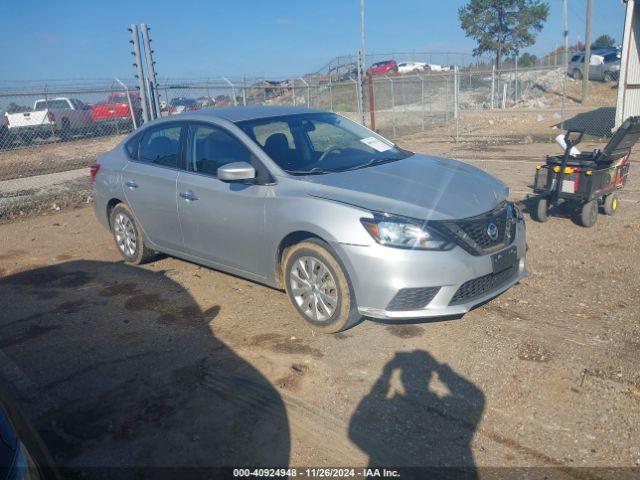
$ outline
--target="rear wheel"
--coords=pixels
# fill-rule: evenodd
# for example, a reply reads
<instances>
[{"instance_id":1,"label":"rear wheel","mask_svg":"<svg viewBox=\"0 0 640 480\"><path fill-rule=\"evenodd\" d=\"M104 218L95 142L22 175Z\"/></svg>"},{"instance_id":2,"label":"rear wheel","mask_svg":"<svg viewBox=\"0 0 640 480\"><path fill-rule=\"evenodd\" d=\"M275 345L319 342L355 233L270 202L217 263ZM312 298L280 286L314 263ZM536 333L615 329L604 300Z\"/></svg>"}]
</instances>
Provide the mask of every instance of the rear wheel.
<instances>
[{"instance_id":1,"label":"rear wheel","mask_svg":"<svg viewBox=\"0 0 640 480\"><path fill-rule=\"evenodd\" d=\"M22 144L26 145L30 145L33 141L34 137L33 135L28 133L24 133L19 135L19 138Z\"/></svg>"},{"instance_id":2,"label":"rear wheel","mask_svg":"<svg viewBox=\"0 0 640 480\"><path fill-rule=\"evenodd\" d=\"M606 196L604 200L603 207L604 213L607 215L614 215L616 212L619 205L619 197L617 193L613 193Z\"/></svg>"},{"instance_id":3,"label":"rear wheel","mask_svg":"<svg viewBox=\"0 0 640 480\"><path fill-rule=\"evenodd\" d=\"M62 124L60 135L62 141L68 141L71 137L71 128L69 120L63 117L62 121L61 126Z\"/></svg>"},{"instance_id":4,"label":"rear wheel","mask_svg":"<svg viewBox=\"0 0 640 480\"><path fill-rule=\"evenodd\" d=\"M596 200L592 200L582 205L580 213L580 224L585 227L591 227L595 224L597 220L598 210L598 205Z\"/></svg>"},{"instance_id":5,"label":"rear wheel","mask_svg":"<svg viewBox=\"0 0 640 480\"><path fill-rule=\"evenodd\" d=\"M578 69L574 69L572 75L573 78L577 80L581 80L583 76L581 71Z\"/></svg>"},{"instance_id":6,"label":"rear wheel","mask_svg":"<svg viewBox=\"0 0 640 480\"><path fill-rule=\"evenodd\" d=\"M290 247L285 253L283 261L284 281L286 291L293 305L305 321L316 330L325 333L335 333L346 329L354 325L360 318L355 303L349 281L342 267L323 242L311 240Z\"/></svg>"},{"instance_id":7,"label":"rear wheel","mask_svg":"<svg viewBox=\"0 0 640 480\"><path fill-rule=\"evenodd\" d=\"M534 220L543 223L548 220L548 212L549 208L547 199L542 197L538 199L534 215Z\"/></svg>"},{"instance_id":8,"label":"rear wheel","mask_svg":"<svg viewBox=\"0 0 640 480\"><path fill-rule=\"evenodd\" d=\"M117 248L127 263L136 264L140 264L147 263L155 257L155 251L146 247L138 226L135 221L134 217L129 208L125 205L121 203L113 208L110 217L110 222L111 228Z\"/></svg>"}]
</instances>

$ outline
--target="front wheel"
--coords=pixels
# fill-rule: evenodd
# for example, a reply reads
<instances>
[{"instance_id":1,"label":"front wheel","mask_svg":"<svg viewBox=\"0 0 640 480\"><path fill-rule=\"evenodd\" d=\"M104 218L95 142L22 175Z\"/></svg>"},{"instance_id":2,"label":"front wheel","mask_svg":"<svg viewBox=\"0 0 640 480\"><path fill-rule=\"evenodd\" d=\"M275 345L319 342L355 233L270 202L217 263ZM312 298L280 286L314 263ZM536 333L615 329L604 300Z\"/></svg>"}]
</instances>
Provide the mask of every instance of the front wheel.
<instances>
[{"instance_id":1,"label":"front wheel","mask_svg":"<svg viewBox=\"0 0 640 480\"><path fill-rule=\"evenodd\" d=\"M283 261L284 282L286 291L292 304L305 321L316 330L325 333L335 333L346 329L354 325L360 318L355 303L348 277L339 263L323 242L311 240L290 247L286 252Z\"/></svg>"},{"instance_id":2,"label":"front wheel","mask_svg":"<svg viewBox=\"0 0 640 480\"><path fill-rule=\"evenodd\" d=\"M548 213L549 209L548 204L548 200L542 197L537 200L536 208L534 214L534 220L542 223L547 222L548 218Z\"/></svg>"},{"instance_id":3,"label":"front wheel","mask_svg":"<svg viewBox=\"0 0 640 480\"><path fill-rule=\"evenodd\" d=\"M592 200L582 205L579 218L581 226L587 227L591 227L595 224L597 220L598 210L598 205L596 200Z\"/></svg>"},{"instance_id":4,"label":"front wheel","mask_svg":"<svg viewBox=\"0 0 640 480\"><path fill-rule=\"evenodd\" d=\"M603 207L604 213L607 215L614 215L616 212L619 205L619 197L617 193L613 193L606 196L604 200Z\"/></svg>"},{"instance_id":5,"label":"front wheel","mask_svg":"<svg viewBox=\"0 0 640 480\"><path fill-rule=\"evenodd\" d=\"M113 208L110 217L110 222L111 228L117 248L127 263L139 265L147 262L153 259L155 252L149 249L145 244L137 224L132 213L127 206L121 203Z\"/></svg>"}]
</instances>

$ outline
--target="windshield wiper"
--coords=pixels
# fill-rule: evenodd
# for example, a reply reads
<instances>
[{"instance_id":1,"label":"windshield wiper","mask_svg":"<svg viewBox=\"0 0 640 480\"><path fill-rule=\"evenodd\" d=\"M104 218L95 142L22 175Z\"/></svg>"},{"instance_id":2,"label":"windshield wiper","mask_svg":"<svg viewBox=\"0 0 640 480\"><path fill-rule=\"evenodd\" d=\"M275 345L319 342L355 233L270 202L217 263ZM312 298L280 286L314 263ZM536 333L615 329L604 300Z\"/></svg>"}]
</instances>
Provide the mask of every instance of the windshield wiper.
<instances>
[{"instance_id":1,"label":"windshield wiper","mask_svg":"<svg viewBox=\"0 0 640 480\"><path fill-rule=\"evenodd\" d=\"M360 169L369 167L375 165L389 162L399 160L401 159L388 157L386 158L372 158L364 163L343 169L338 170L341 171L348 171Z\"/></svg>"},{"instance_id":2,"label":"windshield wiper","mask_svg":"<svg viewBox=\"0 0 640 480\"><path fill-rule=\"evenodd\" d=\"M314 167L308 170L287 170L287 174L288 173L296 175L305 175L322 174L334 172L336 170L329 170L318 167Z\"/></svg>"}]
</instances>

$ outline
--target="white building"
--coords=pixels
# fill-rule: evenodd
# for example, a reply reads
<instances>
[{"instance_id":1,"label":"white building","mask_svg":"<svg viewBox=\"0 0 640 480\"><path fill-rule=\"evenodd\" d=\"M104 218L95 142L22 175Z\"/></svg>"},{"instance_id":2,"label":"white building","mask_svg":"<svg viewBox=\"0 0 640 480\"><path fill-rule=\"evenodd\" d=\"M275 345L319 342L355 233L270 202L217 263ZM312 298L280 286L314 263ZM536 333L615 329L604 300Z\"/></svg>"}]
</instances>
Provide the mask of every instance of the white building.
<instances>
[{"instance_id":1,"label":"white building","mask_svg":"<svg viewBox=\"0 0 640 480\"><path fill-rule=\"evenodd\" d=\"M618 128L623 121L630 116L640 115L640 4L640 0L623 0L626 4L626 11L625 24L622 48L619 86L618 93L616 111L615 128Z\"/></svg>"}]
</instances>

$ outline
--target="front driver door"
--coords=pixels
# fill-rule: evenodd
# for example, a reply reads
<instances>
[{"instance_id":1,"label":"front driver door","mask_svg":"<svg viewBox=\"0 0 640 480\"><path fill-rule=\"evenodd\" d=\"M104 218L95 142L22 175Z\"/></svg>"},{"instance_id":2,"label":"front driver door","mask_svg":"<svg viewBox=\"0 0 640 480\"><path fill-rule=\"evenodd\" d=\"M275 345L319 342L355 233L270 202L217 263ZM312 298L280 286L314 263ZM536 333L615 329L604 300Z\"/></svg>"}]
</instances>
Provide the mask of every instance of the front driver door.
<instances>
[{"instance_id":1,"label":"front driver door","mask_svg":"<svg viewBox=\"0 0 640 480\"><path fill-rule=\"evenodd\" d=\"M132 158L123 169L123 186L127 202L145 235L154 245L180 251L183 243L178 218L176 199L176 183L179 170L182 124L173 123L147 129L143 132Z\"/></svg>"},{"instance_id":2,"label":"front driver door","mask_svg":"<svg viewBox=\"0 0 640 480\"><path fill-rule=\"evenodd\" d=\"M186 141L186 169L180 172L177 183L178 199L178 213L183 235L185 252L227 267L240 273L248 273L261 277L267 276L270 263L262 244L264 225L265 195L270 187L252 181L227 183L217 179L217 168L228 163L241 161L251 163L256 162L249 150L236 137L221 127L203 123L194 123L187 126Z\"/></svg>"}]
</instances>

